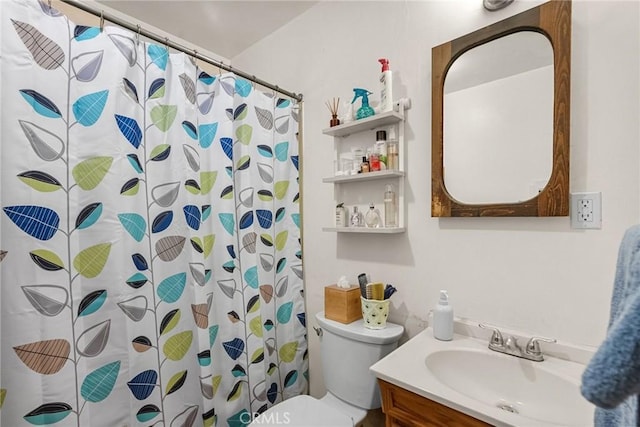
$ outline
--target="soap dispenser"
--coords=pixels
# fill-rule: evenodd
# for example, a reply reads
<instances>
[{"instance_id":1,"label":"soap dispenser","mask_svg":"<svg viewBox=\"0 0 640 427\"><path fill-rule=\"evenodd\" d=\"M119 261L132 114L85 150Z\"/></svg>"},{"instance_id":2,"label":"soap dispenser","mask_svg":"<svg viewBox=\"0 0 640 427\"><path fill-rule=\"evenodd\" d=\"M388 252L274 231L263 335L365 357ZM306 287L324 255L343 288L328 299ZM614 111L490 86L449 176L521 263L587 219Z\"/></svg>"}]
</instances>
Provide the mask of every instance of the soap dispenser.
<instances>
[{"instance_id":1,"label":"soap dispenser","mask_svg":"<svg viewBox=\"0 0 640 427\"><path fill-rule=\"evenodd\" d=\"M439 302L433 312L433 334L436 339L444 341L449 341L453 339L453 309L449 304L447 290L441 290Z\"/></svg>"}]
</instances>

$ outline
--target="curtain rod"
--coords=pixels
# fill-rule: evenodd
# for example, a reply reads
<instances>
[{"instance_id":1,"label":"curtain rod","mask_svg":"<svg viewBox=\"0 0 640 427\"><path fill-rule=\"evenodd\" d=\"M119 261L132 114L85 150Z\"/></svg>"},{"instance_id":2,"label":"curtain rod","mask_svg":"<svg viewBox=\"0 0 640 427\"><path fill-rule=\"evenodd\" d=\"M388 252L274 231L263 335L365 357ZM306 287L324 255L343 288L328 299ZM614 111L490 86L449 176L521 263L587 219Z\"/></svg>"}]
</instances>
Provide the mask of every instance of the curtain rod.
<instances>
[{"instance_id":1,"label":"curtain rod","mask_svg":"<svg viewBox=\"0 0 640 427\"><path fill-rule=\"evenodd\" d=\"M301 102L303 98L302 94L298 94L283 89L278 86L265 81L231 66L201 54L194 50L181 45L167 38L162 37L141 27L142 26L132 24L115 16L105 13L85 4L78 0L60 0L61 2L72 6L98 17L102 20L107 20L117 25L146 37L156 42L184 53L226 71L232 72L241 77L294 99Z\"/></svg>"}]
</instances>

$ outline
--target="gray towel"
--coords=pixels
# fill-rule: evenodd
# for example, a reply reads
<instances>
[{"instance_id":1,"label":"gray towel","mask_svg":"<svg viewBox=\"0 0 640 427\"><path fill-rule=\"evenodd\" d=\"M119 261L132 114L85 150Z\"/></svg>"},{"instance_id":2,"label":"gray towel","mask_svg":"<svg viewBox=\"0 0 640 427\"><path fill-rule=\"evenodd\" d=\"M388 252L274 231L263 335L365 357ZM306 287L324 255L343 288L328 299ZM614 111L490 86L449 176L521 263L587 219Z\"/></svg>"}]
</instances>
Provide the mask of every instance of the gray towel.
<instances>
[{"instance_id":1,"label":"gray towel","mask_svg":"<svg viewBox=\"0 0 640 427\"><path fill-rule=\"evenodd\" d=\"M583 373L581 391L584 397L596 405L595 426L612 427L616 426L623 427L640 426L639 398L640 390L640 226L636 225L627 230L620 246L611 304L610 317L607 335Z\"/></svg>"}]
</instances>

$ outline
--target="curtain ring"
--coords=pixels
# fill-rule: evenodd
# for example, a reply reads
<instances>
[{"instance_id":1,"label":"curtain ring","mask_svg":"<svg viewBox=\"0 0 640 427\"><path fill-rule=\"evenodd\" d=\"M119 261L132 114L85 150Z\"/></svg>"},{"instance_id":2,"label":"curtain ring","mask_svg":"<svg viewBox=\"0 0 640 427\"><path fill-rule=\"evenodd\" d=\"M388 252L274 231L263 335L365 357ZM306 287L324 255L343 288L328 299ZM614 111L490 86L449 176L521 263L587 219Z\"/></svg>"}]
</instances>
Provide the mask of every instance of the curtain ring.
<instances>
[{"instance_id":1,"label":"curtain ring","mask_svg":"<svg viewBox=\"0 0 640 427\"><path fill-rule=\"evenodd\" d=\"M190 58L191 63L198 69L197 58L198 53L197 49L193 49L193 53Z\"/></svg>"},{"instance_id":2,"label":"curtain ring","mask_svg":"<svg viewBox=\"0 0 640 427\"><path fill-rule=\"evenodd\" d=\"M136 45L139 45L140 41L141 26L138 23L137 26L136 41Z\"/></svg>"},{"instance_id":3,"label":"curtain ring","mask_svg":"<svg viewBox=\"0 0 640 427\"><path fill-rule=\"evenodd\" d=\"M218 67L219 72L218 74L219 79L222 75L223 68L222 67ZM220 65L223 66L224 66L224 62L222 61L220 61Z\"/></svg>"},{"instance_id":4,"label":"curtain ring","mask_svg":"<svg viewBox=\"0 0 640 427\"><path fill-rule=\"evenodd\" d=\"M167 55L169 53L169 49L168 42L169 41L168 37L165 37L165 47L167 51Z\"/></svg>"},{"instance_id":5,"label":"curtain ring","mask_svg":"<svg viewBox=\"0 0 640 427\"><path fill-rule=\"evenodd\" d=\"M104 12L105 11L101 10L100 15L100 25L99 23L100 28L100 32L103 32L104 28Z\"/></svg>"}]
</instances>

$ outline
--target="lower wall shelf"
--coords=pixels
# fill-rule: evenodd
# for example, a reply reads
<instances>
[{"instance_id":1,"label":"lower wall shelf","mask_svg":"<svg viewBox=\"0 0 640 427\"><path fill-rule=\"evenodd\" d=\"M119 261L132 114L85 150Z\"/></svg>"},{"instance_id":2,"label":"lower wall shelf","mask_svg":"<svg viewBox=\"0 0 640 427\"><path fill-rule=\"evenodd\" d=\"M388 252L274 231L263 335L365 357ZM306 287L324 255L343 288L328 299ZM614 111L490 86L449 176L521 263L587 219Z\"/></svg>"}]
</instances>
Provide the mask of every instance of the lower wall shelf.
<instances>
[{"instance_id":1,"label":"lower wall shelf","mask_svg":"<svg viewBox=\"0 0 640 427\"><path fill-rule=\"evenodd\" d=\"M407 229L403 227L385 228L378 228L356 227L323 227L322 231L328 232L349 233L381 234L395 234L404 233Z\"/></svg>"}]
</instances>

